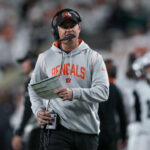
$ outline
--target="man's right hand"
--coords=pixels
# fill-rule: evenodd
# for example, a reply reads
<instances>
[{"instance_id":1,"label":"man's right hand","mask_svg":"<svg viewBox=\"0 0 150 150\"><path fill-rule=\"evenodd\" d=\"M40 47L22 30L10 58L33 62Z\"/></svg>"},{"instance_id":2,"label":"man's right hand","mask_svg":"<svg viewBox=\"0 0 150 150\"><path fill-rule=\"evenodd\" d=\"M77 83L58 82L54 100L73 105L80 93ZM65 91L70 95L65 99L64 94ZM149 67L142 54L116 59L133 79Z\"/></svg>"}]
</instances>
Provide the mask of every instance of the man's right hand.
<instances>
[{"instance_id":1,"label":"man's right hand","mask_svg":"<svg viewBox=\"0 0 150 150\"><path fill-rule=\"evenodd\" d=\"M22 140L21 136L14 136L12 140L12 146L14 150L21 150L22 146Z\"/></svg>"},{"instance_id":2,"label":"man's right hand","mask_svg":"<svg viewBox=\"0 0 150 150\"><path fill-rule=\"evenodd\" d=\"M53 122L53 118L50 117L50 111L43 110L39 110L41 111L38 111L37 116L38 121L40 125L45 125L50 123Z\"/></svg>"}]
</instances>

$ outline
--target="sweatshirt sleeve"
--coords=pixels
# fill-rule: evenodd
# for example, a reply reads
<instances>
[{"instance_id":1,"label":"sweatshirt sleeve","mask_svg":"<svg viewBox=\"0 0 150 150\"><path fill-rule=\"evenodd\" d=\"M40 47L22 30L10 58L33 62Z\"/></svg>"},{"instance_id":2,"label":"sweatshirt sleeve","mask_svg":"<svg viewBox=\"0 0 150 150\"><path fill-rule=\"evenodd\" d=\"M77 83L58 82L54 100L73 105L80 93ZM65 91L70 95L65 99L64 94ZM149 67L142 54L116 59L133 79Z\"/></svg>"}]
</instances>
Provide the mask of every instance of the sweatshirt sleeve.
<instances>
[{"instance_id":1,"label":"sweatshirt sleeve","mask_svg":"<svg viewBox=\"0 0 150 150\"><path fill-rule=\"evenodd\" d=\"M43 109L45 110L45 105L44 107L42 99L34 92L35 91L31 88L31 84L33 84L42 80L46 78L47 78L46 73L43 72L45 72L44 65L44 61L43 56L44 55L40 54L37 61L35 68L32 74L30 82L28 88L30 99L31 103L31 107L33 112L35 115L36 116L37 116L37 112L40 110L44 110Z\"/></svg>"},{"instance_id":2,"label":"sweatshirt sleeve","mask_svg":"<svg viewBox=\"0 0 150 150\"><path fill-rule=\"evenodd\" d=\"M106 101L108 99L109 93L109 83L108 76L105 64L101 55L94 51L91 60L91 65L92 83L90 88L73 88L73 99L77 99L82 101L91 102L99 102Z\"/></svg>"}]
</instances>

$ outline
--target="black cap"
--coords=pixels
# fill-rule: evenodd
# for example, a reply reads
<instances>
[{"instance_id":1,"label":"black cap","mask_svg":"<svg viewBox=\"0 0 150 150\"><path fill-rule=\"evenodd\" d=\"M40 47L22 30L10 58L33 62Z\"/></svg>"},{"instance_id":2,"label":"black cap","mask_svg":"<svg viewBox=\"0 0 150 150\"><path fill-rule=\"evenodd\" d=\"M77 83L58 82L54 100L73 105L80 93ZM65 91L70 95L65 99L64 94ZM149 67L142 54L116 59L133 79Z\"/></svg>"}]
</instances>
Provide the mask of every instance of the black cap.
<instances>
[{"instance_id":1,"label":"black cap","mask_svg":"<svg viewBox=\"0 0 150 150\"><path fill-rule=\"evenodd\" d=\"M77 17L74 13L67 11L60 13L57 18L56 20L56 24L57 26L61 25L64 21L68 20L72 20L73 21L77 24L80 22L78 16Z\"/></svg>"},{"instance_id":2,"label":"black cap","mask_svg":"<svg viewBox=\"0 0 150 150\"><path fill-rule=\"evenodd\" d=\"M30 51L28 51L26 55L23 57L16 60L18 61L16 62L21 63L28 59L34 59L38 56L36 54Z\"/></svg>"}]
</instances>

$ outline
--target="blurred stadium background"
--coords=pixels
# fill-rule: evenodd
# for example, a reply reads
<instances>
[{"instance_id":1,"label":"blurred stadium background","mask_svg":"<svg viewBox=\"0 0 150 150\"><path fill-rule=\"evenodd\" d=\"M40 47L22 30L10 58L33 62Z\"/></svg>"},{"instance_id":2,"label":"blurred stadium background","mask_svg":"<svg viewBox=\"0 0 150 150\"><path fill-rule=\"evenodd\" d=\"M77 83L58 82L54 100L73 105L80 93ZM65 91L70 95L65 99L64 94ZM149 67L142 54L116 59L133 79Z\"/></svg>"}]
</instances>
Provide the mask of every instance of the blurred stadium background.
<instances>
[{"instance_id":1,"label":"blurred stadium background","mask_svg":"<svg viewBox=\"0 0 150 150\"><path fill-rule=\"evenodd\" d=\"M85 40L92 48L101 53L105 60L106 59L111 58L117 67L117 78L116 82L122 90L126 86L134 84L134 78L132 74L132 63L139 57L147 53L150 49L150 1L148 0L0 0L0 128L2 123L6 123L5 129L0 129L5 135L6 133L6 138L7 146L5 150L11 150L10 145L13 130L18 126L21 117L22 107L22 101L21 95L23 91L22 85L26 77L21 72L20 66L17 64L16 60L24 56L28 50L37 53L42 52L49 48L54 39L51 30L51 20L53 15L61 8L71 8L76 10L81 14L82 20L81 27L82 25L81 39ZM131 103L128 98L128 102L124 101L127 106ZM4 139L2 132L0 134L0 138ZM128 85L127 83L127 79L131 81ZM129 87L127 93L131 92ZM129 122L133 119L129 120Z\"/></svg>"}]
</instances>

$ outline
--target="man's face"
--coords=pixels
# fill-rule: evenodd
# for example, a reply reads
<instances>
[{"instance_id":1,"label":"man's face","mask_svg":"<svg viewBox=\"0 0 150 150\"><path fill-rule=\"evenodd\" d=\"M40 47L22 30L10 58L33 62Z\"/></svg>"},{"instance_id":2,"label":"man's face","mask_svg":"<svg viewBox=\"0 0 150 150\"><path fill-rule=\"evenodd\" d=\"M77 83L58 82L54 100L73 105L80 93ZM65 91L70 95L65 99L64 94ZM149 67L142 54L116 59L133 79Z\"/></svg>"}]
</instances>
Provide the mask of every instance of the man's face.
<instances>
[{"instance_id":1,"label":"man's face","mask_svg":"<svg viewBox=\"0 0 150 150\"><path fill-rule=\"evenodd\" d=\"M148 65L147 67L146 65L145 71L146 79L150 81L150 65Z\"/></svg>"},{"instance_id":2,"label":"man's face","mask_svg":"<svg viewBox=\"0 0 150 150\"><path fill-rule=\"evenodd\" d=\"M32 70L31 63L29 59L27 59L21 63L21 67L22 67L24 73L28 75L28 73L29 75Z\"/></svg>"},{"instance_id":3,"label":"man's face","mask_svg":"<svg viewBox=\"0 0 150 150\"><path fill-rule=\"evenodd\" d=\"M72 35L72 34L75 35L76 38L74 39L78 39L81 28L80 25L71 20L67 20L65 21L59 26L58 27L59 38L62 39L67 36Z\"/></svg>"}]
</instances>

